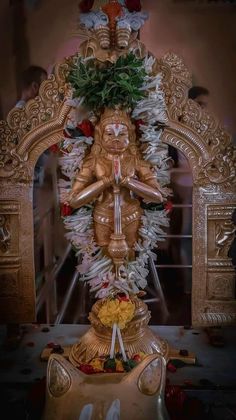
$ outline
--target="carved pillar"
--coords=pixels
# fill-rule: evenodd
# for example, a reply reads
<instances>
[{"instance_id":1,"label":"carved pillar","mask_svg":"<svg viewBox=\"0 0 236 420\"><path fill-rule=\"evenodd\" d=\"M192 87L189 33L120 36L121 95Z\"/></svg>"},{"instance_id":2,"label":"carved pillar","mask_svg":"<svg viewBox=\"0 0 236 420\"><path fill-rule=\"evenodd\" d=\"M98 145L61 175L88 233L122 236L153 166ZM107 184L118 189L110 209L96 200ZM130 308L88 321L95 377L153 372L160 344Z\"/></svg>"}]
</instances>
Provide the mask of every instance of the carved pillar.
<instances>
[{"instance_id":1,"label":"carved pillar","mask_svg":"<svg viewBox=\"0 0 236 420\"><path fill-rule=\"evenodd\" d=\"M35 315L34 300L35 300L34 289L34 282L31 281L34 277L33 252L33 230L32 207L32 186L25 184L9 185L5 191L1 193L0 214L0 318L1 322L11 323L18 322L27 322L34 319Z\"/></svg>"}]
</instances>

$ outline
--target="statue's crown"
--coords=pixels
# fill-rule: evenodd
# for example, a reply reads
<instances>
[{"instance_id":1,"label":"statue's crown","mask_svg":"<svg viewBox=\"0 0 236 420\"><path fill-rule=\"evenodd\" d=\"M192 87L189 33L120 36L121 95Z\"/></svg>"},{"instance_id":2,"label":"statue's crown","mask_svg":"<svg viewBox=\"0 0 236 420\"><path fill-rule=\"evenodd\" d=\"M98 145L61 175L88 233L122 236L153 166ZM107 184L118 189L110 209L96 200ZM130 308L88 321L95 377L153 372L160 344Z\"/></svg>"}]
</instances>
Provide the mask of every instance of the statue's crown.
<instances>
[{"instance_id":1,"label":"statue's crown","mask_svg":"<svg viewBox=\"0 0 236 420\"><path fill-rule=\"evenodd\" d=\"M127 112L123 110L117 109L110 109L106 108L102 115L101 114L100 123L103 127L104 126L108 124L123 124L130 128L132 127L132 123L130 118Z\"/></svg>"}]
</instances>

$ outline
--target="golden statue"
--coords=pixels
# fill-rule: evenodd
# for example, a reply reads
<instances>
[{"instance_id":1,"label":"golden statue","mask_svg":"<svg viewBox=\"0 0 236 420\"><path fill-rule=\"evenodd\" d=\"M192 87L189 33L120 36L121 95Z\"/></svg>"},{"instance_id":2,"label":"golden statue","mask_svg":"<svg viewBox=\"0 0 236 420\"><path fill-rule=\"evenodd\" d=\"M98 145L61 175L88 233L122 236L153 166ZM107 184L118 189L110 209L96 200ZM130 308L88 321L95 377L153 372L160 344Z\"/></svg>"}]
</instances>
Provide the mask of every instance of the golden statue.
<instances>
[{"instance_id":1,"label":"golden statue","mask_svg":"<svg viewBox=\"0 0 236 420\"><path fill-rule=\"evenodd\" d=\"M81 151L82 159L78 161L77 171L70 178L71 191L66 193L66 203L76 210L65 225L70 232L70 237L81 258L81 263L78 267L82 280L87 282L99 300L93 307L89 316L92 327L71 350L70 361L76 366L89 362L95 357L109 354L113 342L116 351L122 348L122 343L113 340L114 336L120 337L120 326L117 320L117 310L112 315L112 322L109 326L100 316L102 309L109 311L106 305L111 299L117 303L123 293L134 309L133 317L122 330L125 351L130 358L134 352L142 351L148 353L158 352L168 358L168 344L154 336L147 326L150 316L147 306L136 297L145 295L146 279L149 271L146 265L160 233L166 234L159 226L166 226L167 213L161 205L161 212L152 204L163 204L170 190L163 187L167 182L157 180L159 169L166 170L168 166L159 162L166 160L166 151L160 144L160 134L167 119L164 97L159 88L160 78L155 69L155 58L145 53L140 43L134 44L135 35L148 16L145 12L130 12L116 1L110 1L101 11L92 11L82 16L81 23L91 31L91 36L81 50L81 54L70 63L71 69L69 81L74 88L74 96L84 109L92 113L86 117L90 122L97 118L93 137L90 142L91 148L86 146L86 152ZM82 225L80 216L86 218L89 212L90 221L87 226ZM137 130L137 120L144 126ZM71 160L77 155L75 147ZM151 208L149 215L143 208ZM78 115L82 111L78 104ZM123 44L125 33L128 37Z\"/></svg>"},{"instance_id":2,"label":"golden statue","mask_svg":"<svg viewBox=\"0 0 236 420\"><path fill-rule=\"evenodd\" d=\"M139 196L150 202L161 203L167 192L166 188L162 189L157 181L149 163L143 160L137 147L135 129L126 111L106 109L96 127L94 144L75 180L68 202L74 208L78 208L96 199L94 211L94 226L96 243L106 249L116 263L117 252L114 248L113 242L119 242L119 254L118 263L122 264L124 259L128 254L131 258L133 254L132 248L138 238L138 231L142 211L139 200L134 196ZM116 202L118 202L118 207L116 210Z\"/></svg>"}]
</instances>

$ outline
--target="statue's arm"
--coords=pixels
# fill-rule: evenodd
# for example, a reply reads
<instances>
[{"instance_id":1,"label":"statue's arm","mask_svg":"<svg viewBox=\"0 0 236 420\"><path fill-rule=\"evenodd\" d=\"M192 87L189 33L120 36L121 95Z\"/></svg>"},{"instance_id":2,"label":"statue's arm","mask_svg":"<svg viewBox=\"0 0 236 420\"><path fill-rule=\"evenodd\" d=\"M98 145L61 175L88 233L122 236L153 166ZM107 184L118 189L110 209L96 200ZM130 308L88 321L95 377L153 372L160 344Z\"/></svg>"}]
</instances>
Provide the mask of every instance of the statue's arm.
<instances>
[{"instance_id":1,"label":"statue's arm","mask_svg":"<svg viewBox=\"0 0 236 420\"><path fill-rule=\"evenodd\" d=\"M157 181L155 173L152 172L151 167L149 163L145 161L140 159L138 163L137 171L138 173L139 180L145 184L146 185L156 190L162 195L163 199L162 201L164 201L165 200L167 196L171 194L171 190L169 188L165 187L161 187L158 181Z\"/></svg>"},{"instance_id":2,"label":"statue's arm","mask_svg":"<svg viewBox=\"0 0 236 420\"><path fill-rule=\"evenodd\" d=\"M70 193L67 201L70 206L74 208L79 208L87 204L93 200L103 192L110 184L111 180L104 177L104 178L100 180L96 180L94 173L95 159L87 159L81 169L79 173L76 177L72 189Z\"/></svg>"},{"instance_id":3,"label":"statue's arm","mask_svg":"<svg viewBox=\"0 0 236 420\"><path fill-rule=\"evenodd\" d=\"M97 181L79 191L78 190L78 189L71 192L68 202L71 207L75 208L79 208L87 204L93 200L105 190L109 185L109 180L105 179Z\"/></svg>"},{"instance_id":4,"label":"statue's arm","mask_svg":"<svg viewBox=\"0 0 236 420\"><path fill-rule=\"evenodd\" d=\"M163 198L162 194L158 190L147 184L143 182L141 182L133 178L126 177L123 182L124 187L125 186L138 195L147 200L153 202L157 203L161 203L163 202Z\"/></svg>"}]
</instances>

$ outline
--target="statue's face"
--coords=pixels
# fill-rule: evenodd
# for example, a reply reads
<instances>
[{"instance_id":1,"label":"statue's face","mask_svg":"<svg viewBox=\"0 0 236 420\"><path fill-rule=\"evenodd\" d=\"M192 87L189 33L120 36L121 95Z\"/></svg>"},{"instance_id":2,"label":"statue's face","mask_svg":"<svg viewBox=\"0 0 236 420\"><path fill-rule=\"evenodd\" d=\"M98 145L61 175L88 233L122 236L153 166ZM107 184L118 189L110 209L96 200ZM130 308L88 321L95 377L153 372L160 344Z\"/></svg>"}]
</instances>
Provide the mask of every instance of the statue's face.
<instances>
[{"instance_id":1,"label":"statue's face","mask_svg":"<svg viewBox=\"0 0 236 420\"><path fill-rule=\"evenodd\" d=\"M108 153L113 154L121 154L126 150L129 145L129 134L127 126L123 124L110 124L106 125L103 132L102 141L102 145L103 147Z\"/></svg>"}]
</instances>

